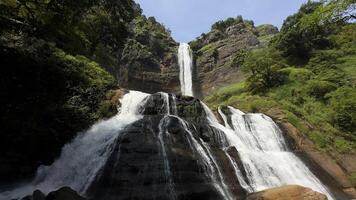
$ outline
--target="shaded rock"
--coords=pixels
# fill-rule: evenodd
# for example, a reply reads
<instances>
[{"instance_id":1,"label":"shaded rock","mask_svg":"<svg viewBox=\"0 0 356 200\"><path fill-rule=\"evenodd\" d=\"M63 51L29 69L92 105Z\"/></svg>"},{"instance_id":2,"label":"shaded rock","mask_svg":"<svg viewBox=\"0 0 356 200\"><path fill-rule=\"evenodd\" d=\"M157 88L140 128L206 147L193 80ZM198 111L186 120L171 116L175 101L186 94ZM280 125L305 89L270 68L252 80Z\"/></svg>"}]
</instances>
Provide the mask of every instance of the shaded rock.
<instances>
[{"instance_id":1,"label":"shaded rock","mask_svg":"<svg viewBox=\"0 0 356 200\"><path fill-rule=\"evenodd\" d=\"M327 200L326 196L322 194L305 187L294 185L290 185L292 186L284 186L276 188L274 188L251 194L245 199L247 200Z\"/></svg>"},{"instance_id":2,"label":"shaded rock","mask_svg":"<svg viewBox=\"0 0 356 200\"><path fill-rule=\"evenodd\" d=\"M56 191L54 191L49 193L45 199L46 200L85 200L85 198L81 196L75 191L73 190L69 187L63 187Z\"/></svg>"},{"instance_id":3,"label":"shaded rock","mask_svg":"<svg viewBox=\"0 0 356 200\"><path fill-rule=\"evenodd\" d=\"M33 199L31 200L45 200L45 194L43 193L39 190L35 190L33 193L32 197Z\"/></svg>"}]
</instances>

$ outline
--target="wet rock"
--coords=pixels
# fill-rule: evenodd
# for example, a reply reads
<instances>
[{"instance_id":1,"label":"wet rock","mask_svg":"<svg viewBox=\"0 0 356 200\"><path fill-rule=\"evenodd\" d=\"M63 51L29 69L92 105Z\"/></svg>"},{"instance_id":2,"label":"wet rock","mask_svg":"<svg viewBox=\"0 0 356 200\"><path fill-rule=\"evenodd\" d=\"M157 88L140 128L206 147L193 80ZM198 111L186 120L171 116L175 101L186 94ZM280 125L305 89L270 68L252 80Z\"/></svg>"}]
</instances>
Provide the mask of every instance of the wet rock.
<instances>
[{"instance_id":1,"label":"wet rock","mask_svg":"<svg viewBox=\"0 0 356 200\"><path fill-rule=\"evenodd\" d=\"M295 185L290 185L292 186L286 186L275 188L270 189L248 195L249 196L245 199L248 200L327 200L326 196L322 194L307 188Z\"/></svg>"}]
</instances>

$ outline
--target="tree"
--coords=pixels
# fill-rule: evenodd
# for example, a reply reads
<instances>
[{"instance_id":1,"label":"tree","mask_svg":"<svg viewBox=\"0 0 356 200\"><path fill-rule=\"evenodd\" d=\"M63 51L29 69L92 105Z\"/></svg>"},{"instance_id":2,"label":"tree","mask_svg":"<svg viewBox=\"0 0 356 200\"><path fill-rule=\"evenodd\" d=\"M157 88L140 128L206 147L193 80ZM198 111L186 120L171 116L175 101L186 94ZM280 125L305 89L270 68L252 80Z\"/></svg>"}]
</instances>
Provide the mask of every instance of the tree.
<instances>
[{"instance_id":1,"label":"tree","mask_svg":"<svg viewBox=\"0 0 356 200\"><path fill-rule=\"evenodd\" d=\"M325 48L330 44L326 37L328 35L333 31L331 27L323 26L314 26L307 28L301 26L301 21L305 15L314 13L323 4L320 2L315 2L309 1L303 5L297 13L288 17L284 22L280 32L272 41L275 47L282 52L282 55L288 59L291 63L296 64L305 64L311 56L314 49L320 49Z\"/></svg>"},{"instance_id":2,"label":"tree","mask_svg":"<svg viewBox=\"0 0 356 200\"><path fill-rule=\"evenodd\" d=\"M335 23L342 24L349 21L350 20L355 20L356 18L356 2L353 0L328 0L323 2L323 4L318 7L314 12L309 14L305 16L301 19L301 27L305 29L309 29L313 26L322 26L329 25Z\"/></svg>"},{"instance_id":3,"label":"tree","mask_svg":"<svg viewBox=\"0 0 356 200\"><path fill-rule=\"evenodd\" d=\"M284 72L280 70L285 66L281 61L283 60L275 49L269 48L266 49L256 50L249 53L246 57L242 68L245 72L249 72L251 74L247 80L247 89L254 93L264 92L270 88L280 85L285 81L286 77Z\"/></svg>"}]
</instances>

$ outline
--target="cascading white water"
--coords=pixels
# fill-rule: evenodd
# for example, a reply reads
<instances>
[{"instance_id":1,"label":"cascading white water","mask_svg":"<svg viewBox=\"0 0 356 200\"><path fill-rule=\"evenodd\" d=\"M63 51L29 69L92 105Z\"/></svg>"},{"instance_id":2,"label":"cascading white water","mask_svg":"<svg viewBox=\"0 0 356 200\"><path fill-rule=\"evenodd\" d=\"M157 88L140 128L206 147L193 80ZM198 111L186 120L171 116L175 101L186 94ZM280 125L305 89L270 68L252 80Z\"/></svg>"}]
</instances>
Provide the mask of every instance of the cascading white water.
<instances>
[{"instance_id":1,"label":"cascading white water","mask_svg":"<svg viewBox=\"0 0 356 200\"><path fill-rule=\"evenodd\" d=\"M219 109L220 114L225 123L225 126L220 125L212 113L207 106L202 104L207 114L207 118L211 125L225 132L230 144L237 149L247 175L248 185L241 184L248 192L255 192L274 187L294 184L304 186L327 195L329 200L334 199L332 195L328 190L297 156L295 156L292 152L288 151L287 146L281 131L271 118L262 114L245 114L239 110L229 107L231 113L231 125L229 124L227 116ZM243 178L241 173L237 173L239 180L243 183Z\"/></svg>"},{"instance_id":2,"label":"cascading white water","mask_svg":"<svg viewBox=\"0 0 356 200\"><path fill-rule=\"evenodd\" d=\"M17 198L21 198L26 195L31 194L34 190L38 189L45 193L52 191L64 186L69 186L83 195L99 173L109 157L117 140L120 135L120 131L128 125L142 118L142 117L138 112L139 106L143 104L145 98L149 95L141 92L131 91L121 99L122 107L117 115L110 119L105 121L102 121L94 125L87 131L78 135L72 142L64 146L62 150L61 155L51 166L43 166L38 169L35 179L31 183L13 190L0 193L0 200Z\"/></svg>"},{"instance_id":3,"label":"cascading white water","mask_svg":"<svg viewBox=\"0 0 356 200\"><path fill-rule=\"evenodd\" d=\"M193 89L192 77L193 63L193 59L192 52L188 43L181 43L178 50L178 57L180 69L180 74L179 78L180 78L181 89L182 95L190 96L194 96Z\"/></svg>"}]
</instances>

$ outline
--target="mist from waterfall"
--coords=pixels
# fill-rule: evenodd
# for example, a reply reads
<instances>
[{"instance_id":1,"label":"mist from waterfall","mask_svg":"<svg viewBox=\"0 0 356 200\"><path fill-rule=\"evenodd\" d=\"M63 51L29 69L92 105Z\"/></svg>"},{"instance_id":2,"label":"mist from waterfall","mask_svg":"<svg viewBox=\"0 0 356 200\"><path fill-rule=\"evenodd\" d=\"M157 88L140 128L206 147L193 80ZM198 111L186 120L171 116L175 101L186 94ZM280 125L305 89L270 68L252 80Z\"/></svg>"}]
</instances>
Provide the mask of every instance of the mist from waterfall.
<instances>
[{"instance_id":1,"label":"mist from waterfall","mask_svg":"<svg viewBox=\"0 0 356 200\"><path fill-rule=\"evenodd\" d=\"M180 43L180 45L178 51L178 59L180 68L179 79L180 77L181 91L182 95L189 96L194 96L192 79L193 63L193 56L189 44L185 43Z\"/></svg>"}]
</instances>

